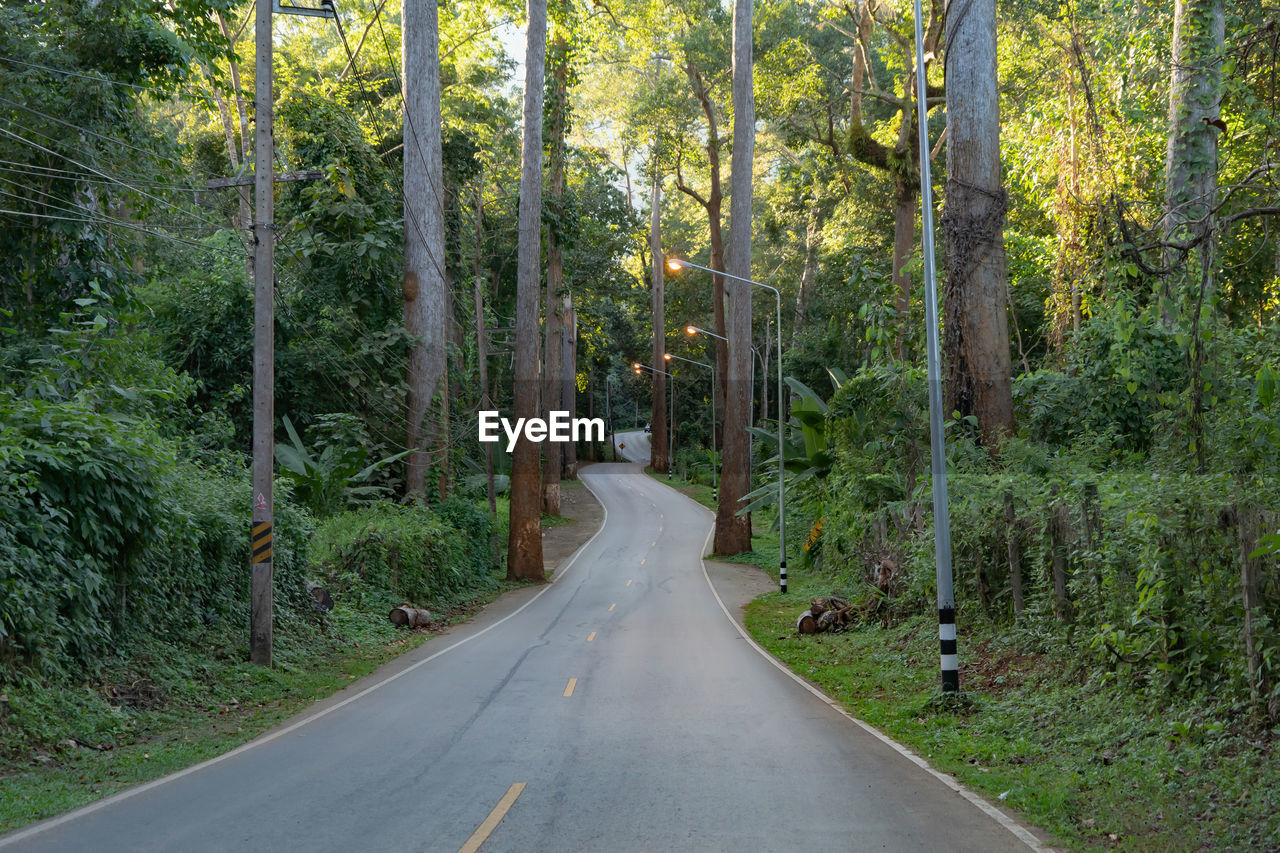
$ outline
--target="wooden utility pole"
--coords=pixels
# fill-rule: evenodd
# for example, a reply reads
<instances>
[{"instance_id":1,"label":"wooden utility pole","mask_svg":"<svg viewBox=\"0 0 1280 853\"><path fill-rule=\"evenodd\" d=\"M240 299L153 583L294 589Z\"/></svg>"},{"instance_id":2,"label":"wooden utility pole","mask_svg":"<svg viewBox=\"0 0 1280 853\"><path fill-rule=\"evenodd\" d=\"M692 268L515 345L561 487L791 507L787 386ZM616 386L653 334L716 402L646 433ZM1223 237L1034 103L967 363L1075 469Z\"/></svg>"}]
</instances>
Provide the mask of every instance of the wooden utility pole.
<instances>
[{"instance_id":1,"label":"wooden utility pole","mask_svg":"<svg viewBox=\"0 0 1280 853\"><path fill-rule=\"evenodd\" d=\"M254 325L252 450L253 454L252 566L250 659L253 664L268 666L272 664L273 612L272 583L274 407L273 294L274 271L273 198L273 157L274 153L272 83L272 3L260 0L256 8L255 91L255 172L253 225Z\"/></svg>"},{"instance_id":2,"label":"wooden utility pole","mask_svg":"<svg viewBox=\"0 0 1280 853\"><path fill-rule=\"evenodd\" d=\"M258 0L256 11L255 34L255 123L253 241L254 313L252 476L250 661L256 665L271 666L273 639L273 554L274 382L273 296L274 286L274 172L273 50L272 11L321 17L335 17L331 4L323 9L278 6L279 0Z\"/></svg>"}]
</instances>

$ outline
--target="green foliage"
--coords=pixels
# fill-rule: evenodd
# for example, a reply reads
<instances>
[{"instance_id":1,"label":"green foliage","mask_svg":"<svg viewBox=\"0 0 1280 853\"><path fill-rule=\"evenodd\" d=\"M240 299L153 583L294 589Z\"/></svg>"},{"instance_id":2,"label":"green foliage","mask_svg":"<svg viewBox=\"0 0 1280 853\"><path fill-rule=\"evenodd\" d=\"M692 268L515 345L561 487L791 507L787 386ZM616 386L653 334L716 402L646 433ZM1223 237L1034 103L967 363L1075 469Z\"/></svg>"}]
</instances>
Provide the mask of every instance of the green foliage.
<instances>
[{"instance_id":1,"label":"green foliage","mask_svg":"<svg viewBox=\"0 0 1280 853\"><path fill-rule=\"evenodd\" d=\"M406 457L411 451L406 450L367 464L369 439L359 418L353 415L320 416L313 431L320 434L313 453L305 446L287 415L281 417L291 443L275 443L275 457L281 467L280 475L293 482L297 498L316 518L331 515L347 504L366 503L386 495L386 488L367 484L372 475L380 468Z\"/></svg>"},{"instance_id":2,"label":"green foliage","mask_svg":"<svg viewBox=\"0 0 1280 853\"><path fill-rule=\"evenodd\" d=\"M423 606L446 607L477 591L495 586L490 550L491 520L486 512L448 502L438 511L420 505L400 506L381 504L335 516L319 526L313 543L312 562L334 588L344 590L365 590L390 602L409 601Z\"/></svg>"},{"instance_id":3,"label":"green foliage","mask_svg":"<svg viewBox=\"0 0 1280 853\"><path fill-rule=\"evenodd\" d=\"M18 399L11 395L0 397L3 428L0 494L0 654L10 662L46 674L92 668L104 652L132 633L180 631L192 619L215 620L245 613L248 583L246 512L247 481L242 472L217 473L177 460L172 443L159 438L147 423L100 413L82 405ZM280 529L274 556L281 614L301 603L303 555L309 524L306 514L291 509L285 499L278 503Z\"/></svg>"},{"instance_id":4,"label":"green foliage","mask_svg":"<svg viewBox=\"0 0 1280 853\"><path fill-rule=\"evenodd\" d=\"M1117 306L1095 315L1073 337L1065 366L1060 370L1042 369L1015 379L1014 396L1019 421L1025 425L1029 435L1047 443L1065 444L1086 433L1106 433L1114 436L1118 447L1127 450L1150 450L1158 424L1157 413L1169 407L1189 381L1183 349L1150 310L1136 315L1126 306Z\"/></svg>"}]
</instances>

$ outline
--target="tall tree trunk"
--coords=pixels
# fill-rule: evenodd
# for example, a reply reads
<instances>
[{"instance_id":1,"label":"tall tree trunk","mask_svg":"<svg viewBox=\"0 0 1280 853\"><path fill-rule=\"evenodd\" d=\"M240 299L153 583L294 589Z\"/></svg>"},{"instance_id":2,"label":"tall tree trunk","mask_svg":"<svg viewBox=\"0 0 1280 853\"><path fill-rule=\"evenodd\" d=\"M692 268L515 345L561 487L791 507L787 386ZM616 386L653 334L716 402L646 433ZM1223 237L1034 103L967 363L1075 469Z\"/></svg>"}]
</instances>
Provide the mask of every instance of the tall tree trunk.
<instances>
[{"instance_id":1,"label":"tall tree trunk","mask_svg":"<svg viewBox=\"0 0 1280 853\"><path fill-rule=\"evenodd\" d=\"M564 321L563 349L565 354L562 363L562 409L576 416L576 399L577 331L576 314L573 304L571 292L566 288L562 300L562 314ZM563 444L563 469L565 477L569 479L576 479L578 461L576 442L571 441Z\"/></svg>"},{"instance_id":2,"label":"tall tree trunk","mask_svg":"<svg viewBox=\"0 0 1280 853\"><path fill-rule=\"evenodd\" d=\"M408 493L421 493L425 486L425 474L430 461L423 421L433 396L444 389L442 382L445 373L448 296L445 268L438 40L438 9L436 0L407 0L404 10L403 63L403 95L405 115L404 158L405 244L403 285L406 329L416 340L409 358L406 447L414 451L408 458L406 486Z\"/></svg>"},{"instance_id":3,"label":"tall tree trunk","mask_svg":"<svg viewBox=\"0 0 1280 853\"><path fill-rule=\"evenodd\" d=\"M477 367L479 387L479 409L492 410L488 371L488 342L484 306L483 231L483 174L477 179L475 191L475 248L473 262L473 299L475 330L477 350ZM495 443L487 441L484 445L485 457L486 493L491 515L496 516L496 492L494 478L494 453Z\"/></svg>"},{"instance_id":4,"label":"tall tree trunk","mask_svg":"<svg viewBox=\"0 0 1280 853\"><path fill-rule=\"evenodd\" d=\"M996 59L995 0L948 0L945 66L948 127L946 208L942 217L947 259L945 315L946 410L976 416L983 441L991 448L1014 430L1011 390L1011 358L1006 301L1006 261L1003 238L1006 198L1002 185L999 154L999 113Z\"/></svg>"},{"instance_id":5,"label":"tall tree trunk","mask_svg":"<svg viewBox=\"0 0 1280 853\"><path fill-rule=\"evenodd\" d=\"M677 188L700 204L707 214L710 251L710 268L717 271L725 270L724 245L722 227L722 207L723 197L721 184L720 139L714 106L711 101L709 87L691 60L686 60L685 72L694 94L702 109L707 126L706 150L708 159L709 188L706 198L685 184L679 160L677 160ZM724 279L718 274L713 274L713 332L722 338L726 337ZM725 340L714 340L718 375L728 376L728 349ZM717 411L723 413L725 409L725 388L723 382L717 390Z\"/></svg>"},{"instance_id":6,"label":"tall tree trunk","mask_svg":"<svg viewBox=\"0 0 1280 853\"><path fill-rule=\"evenodd\" d=\"M541 378L539 344L540 251L543 93L546 44L546 0L528 0L528 13L523 120L523 135L518 224L517 301L513 412L516 418L536 418L540 411ZM538 444L522 438L517 441L512 459L507 576L509 580L545 580L540 525L541 494Z\"/></svg>"},{"instance_id":7,"label":"tall tree trunk","mask_svg":"<svg viewBox=\"0 0 1280 853\"><path fill-rule=\"evenodd\" d=\"M660 224L661 177L658 173L656 159L650 164L654 171L651 187L651 209L649 243L652 266L651 279L652 364L654 371L666 370L665 353L664 279ZM670 463L668 456L668 435L666 401L666 375L656 371L652 375L651 457L650 464L655 472L666 472Z\"/></svg>"},{"instance_id":8,"label":"tall tree trunk","mask_svg":"<svg viewBox=\"0 0 1280 853\"><path fill-rule=\"evenodd\" d=\"M550 206L554 216L546 229L547 251L547 274L545 328L545 378L543 406L544 416L550 422L550 413L562 404L562 368L566 318L562 310L563 292L563 255L557 232L558 216L562 206L565 186L565 142L569 48L563 33L557 33L551 52L554 64L552 100L550 114ZM561 503L560 493L563 470L563 453L560 445L548 443L543 456L543 511L551 515L560 515Z\"/></svg>"},{"instance_id":9,"label":"tall tree trunk","mask_svg":"<svg viewBox=\"0 0 1280 853\"><path fill-rule=\"evenodd\" d=\"M232 34L224 15L218 11L217 18L221 33L228 42L228 47L231 52L228 62L233 93L239 121L241 161L250 149L250 143L246 100L241 90L241 81L238 62L235 58L234 50L240 34ZM246 185L238 187L238 209L240 228L244 234L249 235L252 229L252 219L250 205L250 187ZM239 161L234 161L232 166L239 169Z\"/></svg>"},{"instance_id":10,"label":"tall tree trunk","mask_svg":"<svg viewBox=\"0 0 1280 853\"><path fill-rule=\"evenodd\" d=\"M915 245L915 226L918 192L918 185L898 174L894 179L894 221L893 282L896 294L897 329L895 349L897 359L903 362L907 361L906 332L910 317L911 279L905 270ZM908 124L910 119L904 115L903 124Z\"/></svg>"},{"instance_id":11,"label":"tall tree trunk","mask_svg":"<svg viewBox=\"0 0 1280 853\"><path fill-rule=\"evenodd\" d=\"M793 348L797 345L799 331L807 322L808 303L816 276L822 232L827 212L825 205L820 200L815 202L810 209L806 225L805 254L804 264L796 296L793 329L790 341Z\"/></svg>"},{"instance_id":12,"label":"tall tree trunk","mask_svg":"<svg viewBox=\"0 0 1280 853\"><path fill-rule=\"evenodd\" d=\"M737 514L743 497L750 489L749 423L753 373L751 342L751 284L730 280L726 286L729 296L728 336L729 342L723 463L715 531L715 551L726 556L751 550L751 519ZM734 0L732 94L734 107L730 207L730 242L725 271L731 275L750 279L751 271L752 218L755 115L753 86L752 27L752 0Z\"/></svg>"},{"instance_id":13,"label":"tall tree trunk","mask_svg":"<svg viewBox=\"0 0 1280 853\"><path fill-rule=\"evenodd\" d=\"M1200 239L1197 255L1212 257L1213 209L1216 201L1221 87L1221 68L1225 21L1223 0L1176 0L1175 6L1170 88L1169 127L1166 157L1166 183L1164 229L1165 242L1181 243ZM1171 328L1178 313L1178 304L1193 279L1191 271L1195 268L1176 249L1168 248L1165 255L1165 265L1176 270L1162 279L1160 298L1161 317L1166 328ZM1201 264L1211 273L1212 264Z\"/></svg>"}]
</instances>

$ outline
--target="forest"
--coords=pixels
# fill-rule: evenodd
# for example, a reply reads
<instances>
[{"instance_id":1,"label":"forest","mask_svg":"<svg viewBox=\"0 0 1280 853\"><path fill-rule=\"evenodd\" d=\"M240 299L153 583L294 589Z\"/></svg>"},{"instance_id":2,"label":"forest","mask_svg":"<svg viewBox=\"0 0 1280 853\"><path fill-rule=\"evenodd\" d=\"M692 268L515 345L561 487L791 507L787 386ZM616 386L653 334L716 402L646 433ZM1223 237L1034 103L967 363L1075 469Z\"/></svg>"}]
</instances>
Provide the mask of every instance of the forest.
<instances>
[{"instance_id":1,"label":"forest","mask_svg":"<svg viewBox=\"0 0 1280 853\"><path fill-rule=\"evenodd\" d=\"M309 593L323 584L352 622L404 600L445 611L543 574L538 518L560 516L560 489L583 464L610 459L606 443L489 445L476 441L479 410L529 416L560 407L623 431L652 425L654 471L718 488L715 552L772 554L791 570L790 620L810 593L845 597L867 630L937 623L926 329L938 330L962 689L967 639L1000 638L1074 690L1135 701L1146 719L1177 719L1183 740L1231 742L1213 760L1268 767L1280 727L1280 7L1272 0L926 0L921 23L927 74L918 82L913 4L904 0L553 0L461 2L338 0L330 17L277 15L274 27L274 624L284 667L343 638ZM129 727L102 699L112 684L162 684L176 698L214 661L247 662L250 610L254 331L255 4L241 0L7 0L0 4L0 652L0 758L12 767L65 738L85 714L110 738ZM926 313L921 174L933 198L939 317ZM1280 826L1256 813L1237 848L1273 849ZM785 465L786 553L776 554L778 454ZM668 264L674 257L728 276ZM923 105L926 162L916 134Z\"/></svg>"}]
</instances>

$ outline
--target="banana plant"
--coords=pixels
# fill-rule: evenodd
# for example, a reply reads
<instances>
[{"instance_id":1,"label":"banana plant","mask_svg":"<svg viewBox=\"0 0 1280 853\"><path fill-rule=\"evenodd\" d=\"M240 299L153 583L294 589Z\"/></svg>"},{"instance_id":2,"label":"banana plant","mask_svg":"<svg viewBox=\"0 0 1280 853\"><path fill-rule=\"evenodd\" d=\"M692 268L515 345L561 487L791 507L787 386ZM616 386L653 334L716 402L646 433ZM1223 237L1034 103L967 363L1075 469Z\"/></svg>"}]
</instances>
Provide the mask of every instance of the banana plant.
<instances>
[{"instance_id":1,"label":"banana plant","mask_svg":"<svg viewBox=\"0 0 1280 853\"><path fill-rule=\"evenodd\" d=\"M284 415L282 421L291 443L275 443L275 457L280 466L280 475L295 483L295 497L317 517L330 515L344 508L347 503L355 503L380 497L386 490L382 487L368 485L368 480L379 468L404 458L412 451L408 450L389 456L363 467L366 456L362 448L341 448L333 444L328 445L316 456L303 443L289 417Z\"/></svg>"},{"instance_id":2,"label":"banana plant","mask_svg":"<svg viewBox=\"0 0 1280 853\"><path fill-rule=\"evenodd\" d=\"M823 480L830 472L834 459L826 438L826 417L828 406L817 393L795 378L786 376L785 381L795 394L790 418L783 436L783 448L784 488L791 492ZM737 514L742 515L759 508L776 504L778 495L776 482L770 481L744 496L745 505ZM750 426L747 431L776 451L765 464L777 465L778 433ZM828 369L829 374L838 389L844 381L844 374L837 369Z\"/></svg>"}]
</instances>

